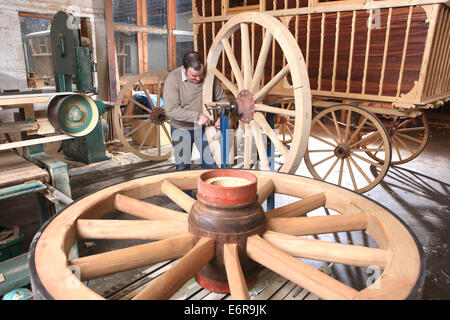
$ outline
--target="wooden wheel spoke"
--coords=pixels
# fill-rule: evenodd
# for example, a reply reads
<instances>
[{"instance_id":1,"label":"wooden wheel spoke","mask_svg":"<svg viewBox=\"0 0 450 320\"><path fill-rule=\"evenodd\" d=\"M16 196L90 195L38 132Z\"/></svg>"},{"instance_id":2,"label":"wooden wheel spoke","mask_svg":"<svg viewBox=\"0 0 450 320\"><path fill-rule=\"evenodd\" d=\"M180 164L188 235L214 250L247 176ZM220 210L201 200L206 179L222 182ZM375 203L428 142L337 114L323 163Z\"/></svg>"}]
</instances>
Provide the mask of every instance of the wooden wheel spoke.
<instances>
[{"instance_id":1,"label":"wooden wheel spoke","mask_svg":"<svg viewBox=\"0 0 450 320\"><path fill-rule=\"evenodd\" d=\"M281 108L273 107L262 104L257 103L256 105L255 103L255 111L266 112L277 114L278 114L291 117L295 117L295 110L290 110Z\"/></svg>"},{"instance_id":2,"label":"wooden wheel spoke","mask_svg":"<svg viewBox=\"0 0 450 320\"><path fill-rule=\"evenodd\" d=\"M156 126L156 141L158 153L158 156L162 155L161 154L161 149L160 132L160 126Z\"/></svg>"},{"instance_id":3,"label":"wooden wheel spoke","mask_svg":"<svg viewBox=\"0 0 450 320\"><path fill-rule=\"evenodd\" d=\"M247 238L247 253L250 258L306 289L324 299L352 299L359 293L356 290L326 275L320 271L304 263L280 250L259 236L255 235Z\"/></svg>"},{"instance_id":4,"label":"wooden wheel spoke","mask_svg":"<svg viewBox=\"0 0 450 320\"><path fill-rule=\"evenodd\" d=\"M358 145L360 145L365 142L372 142L375 137L376 136L381 134L377 131L378 132L374 132L367 136L362 139L361 139L350 145L350 148L352 148Z\"/></svg>"},{"instance_id":5,"label":"wooden wheel spoke","mask_svg":"<svg viewBox=\"0 0 450 320\"><path fill-rule=\"evenodd\" d=\"M80 239L130 239L153 240L159 240L171 237L187 232L188 228L187 222L174 220L118 220L94 219L77 219L77 233Z\"/></svg>"},{"instance_id":6,"label":"wooden wheel spoke","mask_svg":"<svg viewBox=\"0 0 450 320\"><path fill-rule=\"evenodd\" d=\"M261 204L273 193L274 189L274 184L271 178L265 178L263 179L258 179L257 189L258 201Z\"/></svg>"},{"instance_id":7,"label":"wooden wheel spoke","mask_svg":"<svg viewBox=\"0 0 450 320\"><path fill-rule=\"evenodd\" d=\"M412 119L407 119L400 123L397 127L397 129L400 129L406 126L415 120L413 119L415 118L410 118Z\"/></svg>"},{"instance_id":8,"label":"wooden wheel spoke","mask_svg":"<svg viewBox=\"0 0 450 320\"><path fill-rule=\"evenodd\" d=\"M399 147L396 139L392 139L392 145L394 148L400 161L402 161L403 160L400 152L400 148Z\"/></svg>"},{"instance_id":9,"label":"wooden wheel spoke","mask_svg":"<svg viewBox=\"0 0 450 320\"><path fill-rule=\"evenodd\" d=\"M340 167L339 171L338 184L340 186L342 182L343 173L344 159L341 159Z\"/></svg>"},{"instance_id":10,"label":"wooden wheel spoke","mask_svg":"<svg viewBox=\"0 0 450 320\"><path fill-rule=\"evenodd\" d=\"M256 93L255 92L254 99L255 101L259 101L263 99L273 87L274 87L289 73L290 69L289 70L289 65L285 65L283 69L276 74L267 84Z\"/></svg>"},{"instance_id":11,"label":"wooden wheel spoke","mask_svg":"<svg viewBox=\"0 0 450 320\"><path fill-rule=\"evenodd\" d=\"M364 117L363 121L359 124L357 129L355 130L351 136L348 141L348 144L350 144L357 136L361 129L362 129L364 125L368 120L368 118Z\"/></svg>"},{"instance_id":12,"label":"wooden wheel spoke","mask_svg":"<svg viewBox=\"0 0 450 320\"><path fill-rule=\"evenodd\" d=\"M141 118L148 119L149 117L149 115L126 115L124 116L120 116L120 119L143 119Z\"/></svg>"},{"instance_id":13,"label":"wooden wheel spoke","mask_svg":"<svg viewBox=\"0 0 450 320\"><path fill-rule=\"evenodd\" d=\"M194 245L195 237L192 233L187 233L175 237L150 243L93 255L70 260L70 264L77 266L80 270L81 281L97 278L101 276L112 274L141 267L168 260L179 258L191 250Z\"/></svg>"},{"instance_id":14,"label":"wooden wheel spoke","mask_svg":"<svg viewBox=\"0 0 450 320\"><path fill-rule=\"evenodd\" d=\"M325 175L325 176L321 179L326 180L329 175L332 171L340 159L338 158L336 158L336 159Z\"/></svg>"},{"instance_id":15,"label":"wooden wheel spoke","mask_svg":"<svg viewBox=\"0 0 450 320\"><path fill-rule=\"evenodd\" d=\"M314 195L313 195L306 198L289 204L266 212L266 218L292 217L306 215L307 213L325 205L326 199L324 193L319 193Z\"/></svg>"},{"instance_id":16,"label":"wooden wheel spoke","mask_svg":"<svg viewBox=\"0 0 450 320\"><path fill-rule=\"evenodd\" d=\"M345 158L346 163L348 168L352 183L354 190L358 190L357 184L354 176L353 171L350 164L349 159L350 158Z\"/></svg>"},{"instance_id":17,"label":"wooden wheel spoke","mask_svg":"<svg viewBox=\"0 0 450 320\"><path fill-rule=\"evenodd\" d=\"M268 157L267 156L267 151L263 141L262 136L257 123L254 119L250 122L250 126L252 130L254 138L255 138L256 145L258 152L259 157L261 162L261 166L263 170L270 170Z\"/></svg>"},{"instance_id":18,"label":"wooden wheel spoke","mask_svg":"<svg viewBox=\"0 0 450 320\"><path fill-rule=\"evenodd\" d=\"M161 185L161 191L184 210L189 213L192 206L195 202L195 201L197 201L188 195L182 190L177 187L167 180L164 180L162 184Z\"/></svg>"},{"instance_id":19,"label":"wooden wheel spoke","mask_svg":"<svg viewBox=\"0 0 450 320\"><path fill-rule=\"evenodd\" d=\"M161 91L162 85L161 81L158 82L157 91L157 107L159 108L161 105Z\"/></svg>"},{"instance_id":20,"label":"wooden wheel spoke","mask_svg":"<svg viewBox=\"0 0 450 320\"><path fill-rule=\"evenodd\" d=\"M139 80L140 85L142 88L148 100L151 105L151 106L154 110L155 106L149 94L149 93L142 80ZM159 101L159 96L160 96L158 92L158 99Z\"/></svg>"},{"instance_id":21,"label":"wooden wheel spoke","mask_svg":"<svg viewBox=\"0 0 450 320\"><path fill-rule=\"evenodd\" d=\"M252 78L252 67L251 58L252 56L250 50L250 41L248 25L247 23L240 23L241 35L242 62L243 66L244 80L244 89L250 89Z\"/></svg>"},{"instance_id":22,"label":"wooden wheel spoke","mask_svg":"<svg viewBox=\"0 0 450 320\"><path fill-rule=\"evenodd\" d=\"M318 162L313 164L312 166L315 167L333 158L334 157L336 156L333 154L323 159Z\"/></svg>"},{"instance_id":23,"label":"wooden wheel spoke","mask_svg":"<svg viewBox=\"0 0 450 320\"><path fill-rule=\"evenodd\" d=\"M356 213L354 214L332 215L323 216L303 217L275 218L268 219L267 224L267 229L273 231L296 236L321 234L337 232L358 231L367 229L368 219L367 214L363 213Z\"/></svg>"},{"instance_id":24,"label":"wooden wheel spoke","mask_svg":"<svg viewBox=\"0 0 450 320\"><path fill-rule=\"evenodd\" d=\"M335 112L333 111L331 111L332 116L334 124L336 131L339 141L343 141L342 140L341 134L338 122L336 118Z\"/></svg>"},{"instance_id":25,"label":"wooden wheel spoke","mask_svg":"<svg viewBox=\"0 0 450 320\"><path fill-rule=\"evenodd\" d=\"M351 115L352 111L351 110L347 110L347 114L346 125L344 137L344 143L346 143L349 141L347 140L348 136L350 127L350 123Z\"/></svg>"},{"instance_id":26,"label":"wooden wheel spoke","mask_svg":"<svg viewBox=\"0 0 450 320\"><path fill-rule=\"evenodd\" d=\"M165 134L168 139L173 146L173 142L171 137L164 123L163 125L162 123L161 127L162 127Z\"/></svg>"},{"instance_id":27,"label":"wooden wheel spoke","mask_svg":"<svg viewBox=\"0 0 450 320\"><path fill-rule=\"evenodd\" d=\"M258 59L255 70L251 85L251 92L255 92L258 88L264 72L264 69L269 51L272 43L272 39L273 37L271 33L267 31L266 32L263 41Z\"/></svg>"},{"instance_id":28,"label":"wooden wheel spoke","mask_svg":"<svg viewBox=\"0 0 450 320\"><path fill-rule=\"evenodd\" d=\"M279 139L265 118L260 112L256 112L254 115L254 119L265 132L274 144L277 149L278 149L285 159L287 159L288 155L288 151L284 145Z\"/></svg>"},{"instance_id":29,"label":"wooden wheel spoke","mask_svg":"<svg viewBox=\"0 0 450 320\"><path fill-rule=\"evenodd\" d=\"M355 148L357 149L353 149L349 150L353 153L354 152L375 152L374 155L381 151L385 151L385 148ZM382 142L381 141L380 146L384 143Z\"/></svg>"},{"instance_id":30,"label":"wooden wheel spoke","mask_svg":"<svg viewBox=\"0 0 450 320\"><path fill-rule=\"evenodd\" d=\"M150 109L144 105L136 101L134 98L130 97L128 98L136 105L142 109L148 112L149 113L153 112L150 110L152 109ZM127 116L122 116L122 118L124 118ZM147 116L148 118L148 115Z\"/></svg>"},{"instance_id":31,"label":"wooden wheel spoke","mask_svg":"<svg viewBox=\"0 0 450 320\"><path fill-rule=\"evenodd\" d=\"M210 65L209 69L226 87L230 90L235 97L237 97L239 93L239 89L222 73L216 68L211 66Z\"/></svg>"},{"instance_id":32,"label":"wooden wheel spoke","mask_svg":"<svg viewBox=\"0 0 450 320\"><path fill-rule=\"evenodd\" d=\"M397 132L396 135L393 136L396 137L399 139L400 137L417 143L421 144L423 140L415 138L408 135L402 134L401 134Z\"/></svg>"},{"instance_id":33,"label":"wooden wheel spoke","mask_svg":"<svg viewBox=\"0 0 450 320\"><path fill-rule=\"evenodd\" d=\"M249 124L245 123L244 127L245 129L244 148L244 168L246 169L250 169L250 161L252 153L252 134L251 129Z\"/></svg>"},{"instance_id":34,"label":"wooden wheel spoke","mask_svg":"<svg viewBox=\"0 0 450 320\"><path fill-rule=\"evenodd\" d=\"M369 178L364 172L354 159L350 156L349 158L352 163L357 169L360 173L370 185L371 181L372 182Z\"/></svg>"},{"instance_id":35,"label":"wooden wheel spoke","mask_svg":"<svg viewBox=\"0 0 450 320\"><path fill-rule=\"evenodd\" d=\"M372 162L374 161L368 160L368 159L358 155L352 152L352 156L353 156L361 160L366 162L379 168L382 168L382 165L378 163Z\"/></svg>"},{"instance_id":36,"label":"wooden wheel spoke","mask_svg":"<svg viewBox=\"0 0 450 320\"><path fill-rule=\"evenodd\" d=\"M125 196L126 195L116 194L114 201L114 209L142 218L147 219L154 219L158 220L163 219L175 219L181 221L187 221L188 215L182 212L177 211L132 198Z\"/></svg>"},{"instance_id":37,"label":"wooden wheel spoke","mask_svg":"<svg viewBox=\"0 0 450 320\"><path fill-rule=\"evenodd\" d=\"M238 89L241 90L244 88L244 79L242 73L238 64L235 56L229 43L228 39L222 39L221 42L225 50L225 52L227 56L230 63L231 69L236 79L237 85L238 85Z\"/></svg>"},{"instance_id":38,"label":"wooden wheel spoke","mask_svg":"<svg viewBox=\"0 0 450 320\"><path fill-rule=\"evenodd\" d=\"M282 251L295 257L324 261L366 268L370 266L376 266L383 270L386 265L388 257L388 250L367 247L355 245L351 245L312 239L299 238L294 236L268 231L263 236L263 238Z\"/></svg>"},{"instance_id":39,"label":"wooden wheel spoke","mask_svg":"<svg viewBox=\"0 0 450 320\"><path fill-rule=\"evenodd\" d=\"M148 128L146 133L144 137L145 138L143 138L138 150L141 150L145 143L147 139L155 125L152 122L152 125Z\"/></svg>"},{"instance_id":40,"label":"wooden wheel spoke","mask_svg":"<svg viewBox=\"0 0 450 320\"><path fill-rule=\"evenodd\" d=\"M324 130L329 136L331 138L335 141L336 144L339 144L339 141L336 139L335 139L333 135L325 125L318 119L317 119L316 123L318 123Z\"/></svg>"},{"instance_id":41,"label":"wooden wheel spoke","mask_svg":"<svg viewBox=\"0 0 450 320\"><path fill-rule=\"evenodd\" d=\"M310 138L311 137L317 140L333 147L336 147L336 145L316 135L312 134L310 134Z\"/></svg>"},{"instance_id":42,"label":"wooden wheel spoke","mask_svg":"<svg viewBox=\"0 0 450 320\"><path fill-rule=\"evenodd\" d=\"M397 129L397 132L409 132L424 131L425 129L425 127L412 127L408 128L403 128Z\"/></svg>"},{"instance_id":43,"label":"wooden wheel spoke","mask_svg":"<svg viewBox=\"0 0 450 320\"><path fill-rule=\"evenodd\" d=\"M401 139L397 136L393 136L394 141L395 140L407 150L410 154L414 154L414 151Z\"/></svg>"},{"instance_id":44,"label":"wooden wheel spoke","mask_svg":"<svg viewBox=\"0 0 450 320\"><path fill-rule=\"evenodd\" d=\"M215 240L211 238L203 237L196 243L194 247L171 268L152 282L132 299L135 300L167 300L177 291L207 263L214 257L215 251Z\"/></svg>"},{"instance_id":45,"label":"wooden wheel spoke","mask_svg":"<svg viewBox=\"0 0 450 320\"><path fill-rule=\"evenodd\" d=\"M229 243L231 244L224 244L224 263L226 271L228 282L233 300L249 300L250 298L248 290L244 276L241 267L239 260L238 253L238 249L237 244Z\"/></svg>"},{"instance_id":46,"label":"wooden wheel spoke","mask_svg":"<svg viewBox=\"0 0 450 320\"><path fill-rule=\"evenodd\" d=\"M153 124L151 120L148 120L144 122L128 132L128 133L124 135L125 138L129 137L131 135L135 132L147 125L150 124L154 125Z\"/></svg>"}]
</instances>

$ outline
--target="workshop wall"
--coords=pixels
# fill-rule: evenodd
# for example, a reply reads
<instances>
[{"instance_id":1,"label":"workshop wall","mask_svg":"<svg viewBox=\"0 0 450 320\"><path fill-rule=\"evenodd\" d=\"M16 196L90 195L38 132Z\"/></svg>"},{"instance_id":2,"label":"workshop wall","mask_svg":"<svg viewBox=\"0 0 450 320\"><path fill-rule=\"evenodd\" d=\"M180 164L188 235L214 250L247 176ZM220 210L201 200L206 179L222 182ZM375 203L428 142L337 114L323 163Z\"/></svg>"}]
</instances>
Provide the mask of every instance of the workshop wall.
<instances>
[{"instance_id":1,"label":"workshop wall","mask_svg":"<svg viewBox=\"0 0 450 320\"><path fill-rule=\"evenodd\" d=\"M108 74L107 63L106 32L104 12L104 0L80 0L76 1L68 0L51 0L47 1L35 0L0 0L0 55L2 58L0 61L0 89L6 90L17 89L24 90L28 88L26 72L27 73L21 34L19 12L49 15L52 16L61 10L72 13L76 17L85 17L88 21L88 29L92 38L92 46L94 49L94 56L97 63L97 76L95 81L99 94L98 98L102 100L108 100L109 95L108 90Z\"/></svg>"}]
</instances>

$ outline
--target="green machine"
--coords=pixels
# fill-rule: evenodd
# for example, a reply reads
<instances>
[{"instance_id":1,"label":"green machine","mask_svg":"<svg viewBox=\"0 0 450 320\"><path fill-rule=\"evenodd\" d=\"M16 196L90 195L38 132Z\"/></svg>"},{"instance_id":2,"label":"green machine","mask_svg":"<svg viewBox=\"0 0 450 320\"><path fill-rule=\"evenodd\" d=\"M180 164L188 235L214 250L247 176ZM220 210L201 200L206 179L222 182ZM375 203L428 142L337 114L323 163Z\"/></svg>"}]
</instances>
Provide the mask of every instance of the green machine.
<instances>
[{"instance_id":1,"label":"green machine","mask_svg":"<svg viewBox=\"0 0 450 320\"><path fill-rule=\"evenodd\" d=\"M76 138L62 141L63 154L69 159L89 164L110 159L106 154L106 146L103 138L108 129L108 124L100 117L105 111L105 104L99 100L93 100L88 94L95 94L97 90L93 85L92 73L96 71L95 64L91 58L92 52L88 39L82 38L80 29L73 15L60 10L54 17L51 26L50 35L56 86L57 92L72 92L73 79L75 79L77 94L62 95L52 100L48 107L48 117L53 126L68 134L76 136Z\"/></svg>"}]
</instances>

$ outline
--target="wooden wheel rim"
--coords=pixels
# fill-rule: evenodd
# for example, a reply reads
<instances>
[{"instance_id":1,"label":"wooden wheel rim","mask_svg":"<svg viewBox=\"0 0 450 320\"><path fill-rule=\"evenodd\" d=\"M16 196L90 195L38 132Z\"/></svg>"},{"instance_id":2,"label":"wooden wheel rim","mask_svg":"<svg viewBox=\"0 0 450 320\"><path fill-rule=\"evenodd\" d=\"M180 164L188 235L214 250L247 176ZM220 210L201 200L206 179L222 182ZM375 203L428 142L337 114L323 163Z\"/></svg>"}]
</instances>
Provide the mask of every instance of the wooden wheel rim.
<instances>
[{"instance_id":1,"label":"wooden wheel rim","mask_svg":"<svg viewBox=\"0 0 450 320\"><path fill-rule=\"evenodd\" d=\"M121 90L114 106L113 119L114 128L118 134L121 142L125 147L126 149L140 157L147 160L155 160L155 161L168 159L172 154L173 149L171 148L162 155L160 151L161 146L158 138L159 134L166 134L171 141L168 131L163 124L155 124L149 119L145 120L145 124L143 124L142 128L150 126L143 142L147 139L149 132L156 128L157 135L157 141L158 155L152 155L141 152L143 145L139 146L139 149L132 145L127 141L127 137L124 133L123 125L122 121L121 104L127 93L131 91L137 84L148 96L149 92L143 85L147 79L163 84L165 79L169 73L165 71L150 71L139 75L138 75L130 79ZM157 95L158 103L162 95L162 91L160 90Z\"/></svg>"},{"instance_id":2,"label":"wooden wheel rim","mask_svg":"<svg viewBox=\"0 0 450 320\"><path fill-rule=\"evenodd\" d=\"M394 214L379 204L357 193L326 183L299 176L251 170L258 179L259 197L263 194L269 180L273 186L273 192L306 198L313 197L323 193L325 207L340 212L339 219L349 219L353 221L352 226L346 224L342 230L365 230L376 242L379 248L375 260L379 262L380 253L384 271L378 279L360 292L349 288L349 293L337 298L364 299L402 299L415 297L420 294L424 279L424 269L423 254L420 244L415 236L405 224ZM176 172L151 176L133 180L113 186L87 196L75 202L45 224L34 238L30 250L29 260L31 280L35 292L41 297L51 299L102 299L102 297L81 283L69 269L68 254L72 245L78 240L77 230L80 219L96 219L114 210L113 205L116 193L140 199L163 194L164 184L168 181L181 189L193 189L199 176L207 170L198 170L180 174ZM292 220L286 221L291 218L277 218L274 212L268 212L268 229L262 241L272 241L281 227L288 233L293 234ZM261 240L252 239L251 244L247 244L247 249L250 259L258 260L258 254L248 248ZM316 291L306 288L322 298L335 299L326 291L320 290ZM372 258L365 258L357 263L370 264ZM275 267L283 262L283 260L274 260ZM321 233L336 232L321 228ZM312 219L315 217L305 217L304 219ZM326 219L337 217L325 216ZM291 219L302 219L300 216ZM290 236L286 240L291 241Z\"/></svg>"},{"instance_id":3,"label":"wooden wheel rim","mask_svg":"<svg viewBox=\"0 0 450 320\"><path fill-rule=\"evenodd\" d=\"M210 48L207 59L207 72L204 83L203 94L203 104L213 102L213 87L214 79L218 72L216 68L218 61L224 47L223 41L227 41L236 30L250 23L255 23L263 27L267 33L271 34L274 40L279 43L286 58L288 68L292 78L293 95L295 99L295 126L292 141L289 152L284 152L285 160L278 172L294 173L300 164L306 148L311 122L311 95L307 70L301 51L294 37L284 24L275 18L267 14L254 12L248 12L233 16L221 29L215 38ZM265 91L257 84L252 84L254 76L250 66L246 69L244 62L244 74L238 87L234 87L231 91L236 98L241 90L255 88L260 92ZM206 132L207 138L216 163L220 168L221 160L221 153L217 130L213 127L207 127ZM256 113L265 111L276 113L274 109L260 103L268 92L260 94L256 91L255 95L256 105ZM207 109L203 105L203 113L208 115ZM264 71L257 72L258 66L256 63L255 74ZM225 85L229 85L229 80L225 80ZM282 80L284 76L275 82L277 83ZM257 151L261 158L261 152ZM245 149L244 154L249 151Z\"/></svg>"},{"instance_id":4,"label":"wooden wheel rim","mask_svg":"<svg viewBox=\"0 0 450 320\"><path fill-rule=\"evenodd\" d=\"M391 141L392 147L392 158L390 164L395 165L402 164L410 161L416 158L424 149L428 141L429 135L429 126L427 118L424 112L422 115L415 118L414 120L419 119L418 124L414 126L405 125L405 127L399 130L404 130L407 132L401 132L399 137L399 134L398 130L389 135ZM423 133L422 137L417 138L409 135L407 130L414 130L416 132ZM369 152L367 154L375 160L381 163L385 160L379 158L375 155ZM402 157L401 154L400 147L409 155L406 157ZM405 122L411 120L407 118L402 120ZM409 146L409 150L404 150L406 149L405 144ZM412 138L414 140L411 142Z\"/></svg>"},{"instance_id":5,"label":"wooden wheel rim","mask_svg":"<svg viewBox=\"0 0 450 320\"><path fill-rule=\"evenodd\" d=\"M381 138L384 157L382 164L372 162L368 159L362 160L370 164L378 167L380 173L372 180L364 172L361 167L355 165L355 160L350 157L345 159L345 162L352 182L353 190L359 193L363 193L373 188L382 180L389 169L392 151L390 141L386 130L380 121L373 115L364 109L350 105L340 104L335 106L327 108L316 115L312 121L311 129L318 128L324 124L320 120L328 114L332 117L335 124L337 125L335 115L335 111L344 111L348 114L355 113L360 115L366 119L365 123L369 123L376 128L375 134L379 135ZM316 179L331 182L328 178L330 173L336 166L339 158L336 154L328 158L332 160L335 159L332 166L324 175L319 174L315 166L321 162L312 163L310 154L315 150L308 149L305 154L305 162L309 171ZM330 146L331 149L335 147L346 138L352 139L352 133L338 133L337 129L334 131L326 130L327 137L332 138L333 142L329 145L336 144L334 147ZM357 170L364 176L366 184L362 187L358 187L353 171ZM341 159L340 172L339 179L343 179L343 159ZM348 147L353 148L355 143L355 137ZM346 129L350 125L349 121L346 117ZM356 155L357 159L361 159L361 155ZM336 137L332 134L336 132ZM350 169L352 164L354 169ZM358 145L359 149L364 150ZM335 130L333 127L331 130Z\"/></svg>"}]
</instances>

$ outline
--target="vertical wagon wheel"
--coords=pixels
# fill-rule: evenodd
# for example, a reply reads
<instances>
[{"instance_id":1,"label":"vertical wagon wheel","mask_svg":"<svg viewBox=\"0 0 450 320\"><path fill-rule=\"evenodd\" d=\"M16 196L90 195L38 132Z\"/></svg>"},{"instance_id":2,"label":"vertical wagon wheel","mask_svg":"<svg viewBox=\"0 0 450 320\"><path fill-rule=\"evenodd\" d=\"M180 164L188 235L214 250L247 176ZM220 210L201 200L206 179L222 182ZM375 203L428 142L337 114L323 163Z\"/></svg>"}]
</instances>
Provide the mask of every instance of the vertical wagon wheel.
<instances>
[{"instance_id":1,"label":"vertical wagon wheel","mask_svg":"<svg viewBox=\"0 0 450 320\"><path fill-rule=\"evenodd\" d=\"M361 108L349 105L338 105L324 109L312 119L311 134L308 145L308 149L305 155L305 162L310 173L317 179L333 183L361 193L368 191L378 184L388 171L391 158L391 147L389 138L385 128L375 116ZM366 152L376 153L383 163L376 162L367 156ZM380 173L374 178L370 172L370 166L376 166Z\"/></svg>"},{"instance_id":2,"label":"vertical wagon wheel","mask_svg":"<svg viewBox=\"0 0 450 320\"><path fill-rule=\"evenodd\" d=\"M283 165L279 168L280 172L294 173L298 167L305 151L309 134L311 118L311 96L306 66L300 49L295 39L287 28L278 20L270 15L254 12L248 12L233 16L221 29L216 36L210 48L207 59L207 74L204 81L203 94L203 103L207 105L214 105L213 87L214 79L218 79L226 89L230 91L243 111L239 119L239 128L237 134L239 144L244 137L243 156L237 158L237 162L234 167L251 168L253 155L252 148L253 138L255 139L259 170L269 170L269 162L261 132L265 132L284 159ZM277 108L264 104L264 99L271 90L290 74L292 81L292 95L295 100L295 110ZM292 130L292 140L289 151L281 141L279 137L269 125L263 112L295 118L295 126ZM277 43L280 47L287 63L271 80L263 85L266 64L268 53ZM213 127L207 127L206 133L209 144L216 163L220 167L221 162L220 135L218 130ZM255 61L253 70L251 58L251 43L253 43L249 29L250 23L262 27L263 38L261 48L254 48L255 52L260 51L259 56ZM240 35L241 40L241 68L230 44L230 40ZM231 68L231 78L227 77L224 70L219 71L218 62L221 56ZM207 110L204 105L204 114L208 115Z\"/></svg>"},{"instance_id":3,"label":"vertical wagon wheel","mask_svg":"<svg viewBox=\"0 0 450 320\"><path fill-rule=\"evenodd\" d=\"M114 108L113 120L114 128L118 134L121 142L127 150L146 160L164 160L169 158L172 153L172 142L168 127L170 124L162 107L162 91L165 79L169 73L165 71L150 71L131 78L122 88L116 101ZM161 146L161 135L164 135L170 143L165 146ZM141 134L141 140L137 141L133 141L133 134ZM136 93L139 93L144 100L136 98ZM153 143L148 144L149 138Z\"/></svg>"},{"instance_id":4,"label":"vertical wagon wheel","mask_svg":"<svg viewBox=\"0 0 450 320\"><path fill-rule=\"evenodd\" d=\"M402 116L395 116L383 115L379 117L386 128L390 138L392 146L392 157L391 164L394 165L402 164L410 161L417 157L424 149L427 143L429 135L429 127L427 118L424 112L421 115L414 118ZM366 153L375 160L381 163L385 160L378 156L378 152L368 152ZM376 142L381 143L380 139Z\"/></svg>"},{"instance_id":5,"label":"vertical wagon wheel","mask_svg":"<svg viewBox=\"0 0 450 320\"><path fill-rule=\"evenodd\" d=\"M134 299L168 299L190 279L209 267L220 268L226 275L229 290L234 299L249 299L247 281L249 274L245 271L244 262L253 261L277 273L323 299L401 299L417 297L423 287L424 271L421 247L414 235L393 213L366 197L327 183L294 175L252 170L196 170L155 175L133 180L109 187L74 202L46 224L33 240L29 253L30 276L35 299L100 299L104 298L80 282L177 258L161 276L150 279L147 287L132 292L128 297ZM68 254L74 242L86 239L135 239L152 241L147 243L116 250L85 256L70 260ZM377 271L379 275L358 288L323 273L308 263L312 260L330 262L336 264ZM214 197L225 199L228 192L243 200L252 197L253 201L240 206L241 210L228 210L236 219L222 219L217 210L227 209L226 204L204 207ZM265 213L260 205L271 192L295 198L292 202ZM354 243L320 239L320 235L359 232L364 237L371 237L360 245ZM147 202L152 196L167 196L181 207L183 211L177 211ZM118 209L142 220L109 220L101 217ZM182 190L192 190L198 188L200 199L191 198ZM202 212L206 214L205 226L211 224L210 229L198 229ZM229 230L226 234L219 232L222 228ZM213 266L208 263L215 259ZM204 194L204 190L213 191Z\"/></svg>"}]
</instances>

